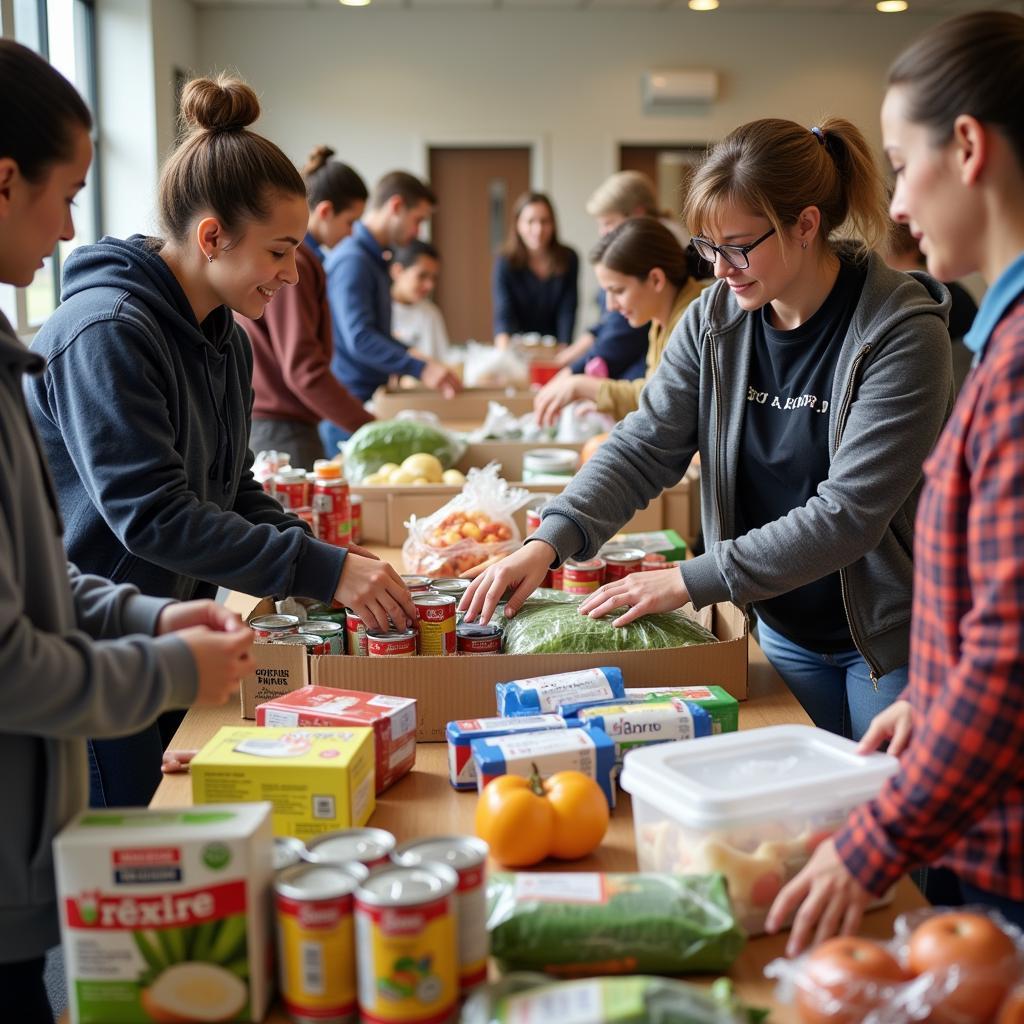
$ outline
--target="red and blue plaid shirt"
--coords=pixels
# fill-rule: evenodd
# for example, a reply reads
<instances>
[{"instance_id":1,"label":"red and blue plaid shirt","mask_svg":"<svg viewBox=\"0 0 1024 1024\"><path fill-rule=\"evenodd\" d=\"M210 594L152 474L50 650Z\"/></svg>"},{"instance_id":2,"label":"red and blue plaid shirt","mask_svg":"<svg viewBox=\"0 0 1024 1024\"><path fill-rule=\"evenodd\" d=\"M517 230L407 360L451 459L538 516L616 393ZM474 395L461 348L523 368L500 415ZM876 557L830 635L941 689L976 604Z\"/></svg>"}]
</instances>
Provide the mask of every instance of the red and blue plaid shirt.
<instances>
[{"instance_id":1,"label":"red and blue plaid shirt","mask_svg":"<svg viewBox=\"0 0 1024 1024\"><path fill-rule=\"evenodd\" d=\"M876 800L855 810L835 838L839 855L852 875L870 892L880 894L910 867L940 862L973 886L1015 900L1024 900L1024 297L1018 288L987 341L983 360L969 376L944 432L924 468L926 482L918 510L915 535L915 579L909 684L903 695L913 706L913 734L898 771Z\"/></svg>"}]
</instances>

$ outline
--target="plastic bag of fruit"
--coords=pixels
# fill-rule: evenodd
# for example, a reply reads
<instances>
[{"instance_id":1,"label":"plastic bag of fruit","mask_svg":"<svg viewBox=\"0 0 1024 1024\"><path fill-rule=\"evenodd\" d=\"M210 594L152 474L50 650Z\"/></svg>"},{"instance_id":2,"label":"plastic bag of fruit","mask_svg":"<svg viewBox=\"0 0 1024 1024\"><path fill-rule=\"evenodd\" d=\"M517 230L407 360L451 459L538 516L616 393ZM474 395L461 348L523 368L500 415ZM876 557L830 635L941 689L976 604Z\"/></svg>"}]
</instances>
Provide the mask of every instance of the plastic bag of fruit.
<instances>
[{"instance_id":1,"label":"plastic bag of fruit","mask_svg":"<svg viewBox=\"0 0 1024 1024\"><path fill-rule=\"evenodd\" d=\"M520 533L512 517L531 497L525 489L512 487L499 476L500 464L492 463L482 469L471 469L461 492L436 512L423 519L411 518L407 524L409 535L403 546L403 558L407 572L438 577L456 576L495 556L506 554L516 549L521 543Z\"/></svg>"},{"instance_id":2,"label":"plastic bag of fruit","mask_svg":"<svg viewBox=\"0 0 1024 1024\"><path fill-rule=\"evenodd\" d=\"M1024 1004L1019 986L1024 982L1024 934L991 908L972 906L954 908L927 907L901 915L895 920L893 937L885 942L855 936L829 939L794 960L779 958L766 966L765 975L777 979L779 1001L795 1004L801 1024L904 1024L908 1021L928 1021L940 1024L1016 1024L1024 1018Z\"/></svg>"}]
</instances>

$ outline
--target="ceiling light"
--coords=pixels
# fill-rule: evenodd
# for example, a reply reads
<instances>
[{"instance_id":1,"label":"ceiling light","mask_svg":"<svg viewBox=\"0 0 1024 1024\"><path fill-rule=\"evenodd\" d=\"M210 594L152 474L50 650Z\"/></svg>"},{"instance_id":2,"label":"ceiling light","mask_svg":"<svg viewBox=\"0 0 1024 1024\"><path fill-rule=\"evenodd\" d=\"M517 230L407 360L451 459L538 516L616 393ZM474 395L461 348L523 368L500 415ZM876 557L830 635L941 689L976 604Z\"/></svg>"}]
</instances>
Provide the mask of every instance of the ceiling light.
<instances>
[{"instance_id":1,"label":"ceiling light","mask_svg":"<svg viewBox=\"0 0 1024 1024\"><path fill-rule=\"evenodd\" d=\"M362 7L369 6L372 0L339 0L340 3L345 6L356 7Z\"/></svg>"},{"instance_id":2,"label":"ceiling light","mask_svg":"<svg viewBox=\"0 0 1024 1024\"><path fill-rule=\"evenodd\" d=\"M875 6L877 11L881 13L898 13L906 11L909 6L907 0L878 0Z\"/></svg>"},{"instance_id":3,"label":"ceiling light","mask_svg":"<svg viewBox=\"0 0 1024 1024\"><path fill-rule=\"evenodd\" d=\"M719 6L719 0L688 0L688 5L691 10L696 11L709 11L716 10Z\"/></svg>"}]
</instances>

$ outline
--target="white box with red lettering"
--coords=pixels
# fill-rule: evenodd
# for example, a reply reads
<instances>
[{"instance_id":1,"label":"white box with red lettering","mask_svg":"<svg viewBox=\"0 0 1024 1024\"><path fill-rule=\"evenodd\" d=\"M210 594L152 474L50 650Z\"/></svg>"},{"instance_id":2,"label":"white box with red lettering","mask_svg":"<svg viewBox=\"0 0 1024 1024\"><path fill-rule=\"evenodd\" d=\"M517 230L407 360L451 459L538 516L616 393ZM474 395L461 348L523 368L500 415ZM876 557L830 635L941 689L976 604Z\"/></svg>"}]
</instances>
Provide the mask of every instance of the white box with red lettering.
<instances>
[{"instance_id":1,"label":"white box with red lettering","mask_svg":"<svg viewBox=\"0 0 1024 1024\"><path fill-rule=\"evenodd\" d=\"M374 730L376 792L381 793L413 768L416 751L416 699L320 686L306 686L263 703L256 708L256 722L257 726L342 727L370 727Z\"/></svg>"}]
</instances>

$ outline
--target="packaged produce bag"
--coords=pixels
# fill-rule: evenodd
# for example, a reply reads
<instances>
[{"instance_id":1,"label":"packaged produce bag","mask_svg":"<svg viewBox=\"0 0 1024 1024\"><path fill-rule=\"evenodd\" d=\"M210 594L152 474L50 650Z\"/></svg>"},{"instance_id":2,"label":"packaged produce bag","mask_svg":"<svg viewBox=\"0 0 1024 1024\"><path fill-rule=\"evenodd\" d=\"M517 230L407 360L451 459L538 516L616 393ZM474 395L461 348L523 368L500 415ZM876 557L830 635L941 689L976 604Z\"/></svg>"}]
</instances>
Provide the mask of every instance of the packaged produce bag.
<instances>
[{"instance_id":1,"label":"packaged produce bag","mask_svg":"<svg viewBox=\"0 0 1024 1024\"><path fill-rule=\"evenodd\" d=\"M723 875L611 874L565 873L498 873L491 876L488 886L488 925L492 953L504 970L534 970L561 977L639 973L674 974L728 970L743 947L745 936L732 911Z\"/></svg>"},{"instance_id":2,"label":"packaged produce bag","mask_svg":"<svg viewBox=\"0 0 1024 1024\"><path fill-rule=\"evenodd\" d=\"M453 466L465 450L464 442L456 435L425 419L411 417L372 422L359 428L344 445L345 475L350 484L359 484L386 465L396 468L408 458L421 453L435 456L445 471ZM412 483L414 478L410 478L406 483Z\"/></svg>"},{"instance_id":3,"label":"packaged produce bag","mask_svg":"<svg viewBox=\"0 0 1024 1024\"><path fill-rule=\"evenodd\" d=\"M403 558L407 572L435 577L457 576L492 557L506 554L520 547L521 537L512 515L530 499L530 493L524 489L512 487L499 476L500 465L492 463L482 469L471 469L461 492L435 513L423 519L413 516L407 524L409 535L403 547Z\"/></svg>"},{"instance_id":4,"label":"packaged produce bag","mask_svg":"<svg viewBox=\"0 0 1024 1024\"><path fill-rule=\"evenodd\" d=\"M506 654L589 653L680 647L718 642L714 634L680 611L646 615L624 627L612 626L618 611L596 620L579 614L579 599L568 601L528 601L513 619L503 621Z\"/></svg>"},{"instance_id":5,"label":"packaged produce bag","mask_svg":"<svg viewBox=\"0 0 1024 1024\"><path fill-rule=\"evenodd\" d=\"M767 1011L746 1007L736 996L728 979L720 978L708 989L679 980L647 976L603 977L567 982L554 982L541 974L515 973L474 993L465 1006L461 1024L549 1024L553 1021L568 1022L586 1020L587 1024L758 1024L768 1016Z\"/></svg>"}]
</instances>

